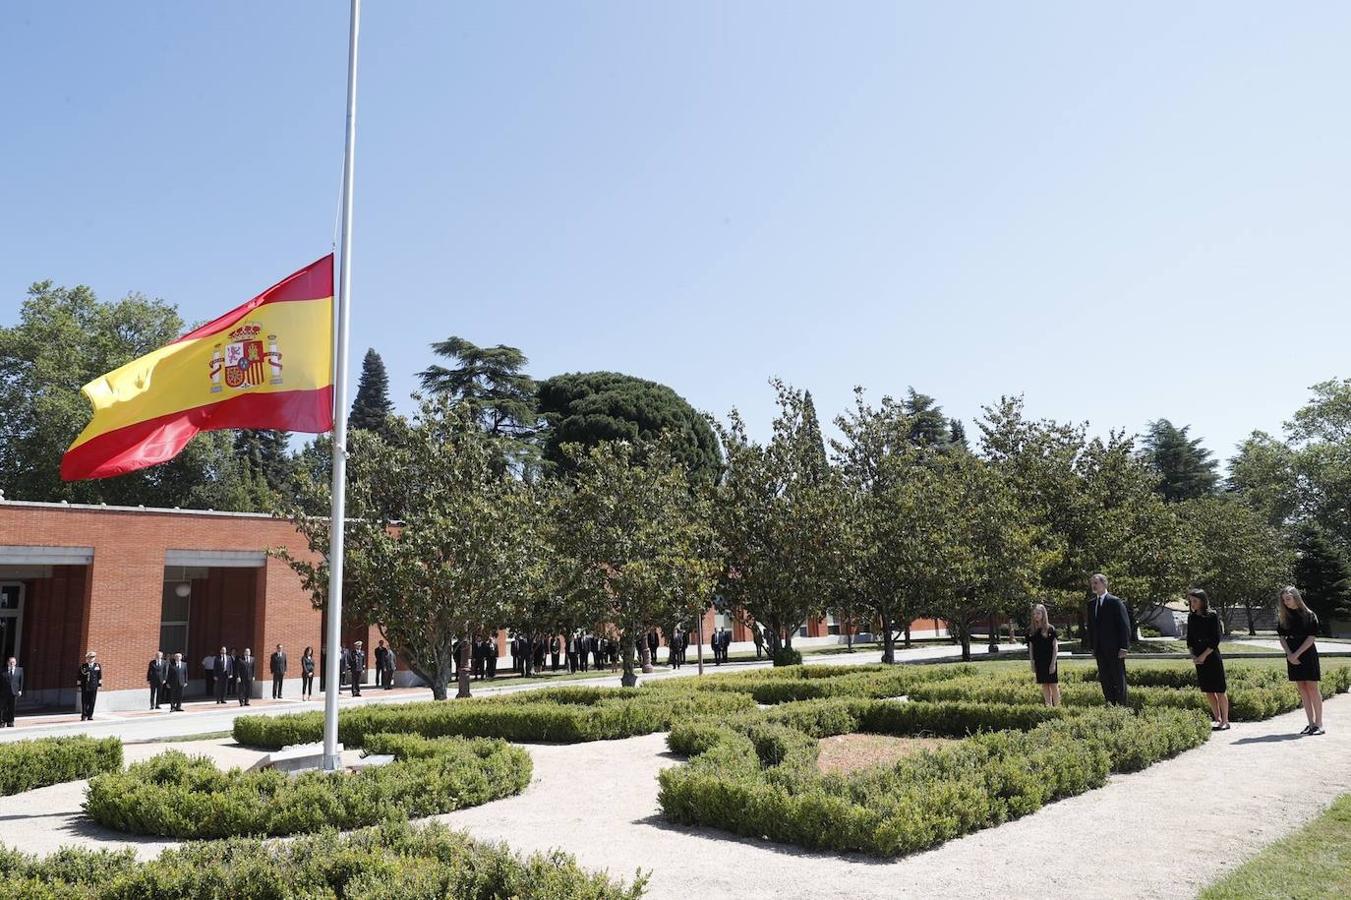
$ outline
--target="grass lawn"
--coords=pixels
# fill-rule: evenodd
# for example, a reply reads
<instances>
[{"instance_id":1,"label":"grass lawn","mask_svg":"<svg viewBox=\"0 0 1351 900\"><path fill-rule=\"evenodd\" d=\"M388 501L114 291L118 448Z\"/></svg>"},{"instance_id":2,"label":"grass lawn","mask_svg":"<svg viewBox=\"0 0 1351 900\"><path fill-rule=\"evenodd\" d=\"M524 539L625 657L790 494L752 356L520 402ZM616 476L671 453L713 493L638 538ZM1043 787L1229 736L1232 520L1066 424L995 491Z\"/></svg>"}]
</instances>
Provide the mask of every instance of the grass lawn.
<instances>
[{"instance_id":1,"label":"grass lawn","mask_svg":"<svg viewBox=\"0 0 1351 900\"><path fill-rule=\"evenodd\" d=\"M1335 801L1328 811L1301 830L1268 847L1248 862L1201 893L1200 900L1257 900L1261 898L1311 898L1351 896L1351 793Z\"/></svg>"}]
</instances>

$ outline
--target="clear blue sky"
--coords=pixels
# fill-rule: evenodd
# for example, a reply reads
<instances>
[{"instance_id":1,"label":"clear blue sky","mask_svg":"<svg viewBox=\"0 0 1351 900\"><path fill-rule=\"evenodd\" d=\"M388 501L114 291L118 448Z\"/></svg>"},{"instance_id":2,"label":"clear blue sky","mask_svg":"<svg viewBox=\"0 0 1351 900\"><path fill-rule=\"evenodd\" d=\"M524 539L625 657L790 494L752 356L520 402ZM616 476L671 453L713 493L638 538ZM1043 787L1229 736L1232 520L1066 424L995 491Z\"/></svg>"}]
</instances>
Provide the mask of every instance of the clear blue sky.
<instances>
[{"instance_id":1,"label":"clear blue sky","mask_svg":"<svg viewBox=\"0 0 1351 900\"><path fill-rule=\"evenodd\" d=\"M1274 429L1305 400L1310 383L1351 373L1346 347L1351 324L1351 7L1345 4L821 3L458 3L368 2L363 26L354 265L353 357L373 345L388 361L395 398L405 406L430 341L452 335L522 347L535 375L611 368L668 383L704 411L740 407L760 434L771 416L771 374L812 389L824 419L844 408L856 383L878 394L916 386L968 421L1002 393L1025 392L1030 413L1137 431L1156 416L1187 424L1223 457L1252 428ZM175 302L189 321L212 317L329 249L334 229L341 160L347 19L343 2L5 3L0 23L0 322L12 323L30 282L87 283L108 300L134 290Z\"/></svg>"}]
</instances>

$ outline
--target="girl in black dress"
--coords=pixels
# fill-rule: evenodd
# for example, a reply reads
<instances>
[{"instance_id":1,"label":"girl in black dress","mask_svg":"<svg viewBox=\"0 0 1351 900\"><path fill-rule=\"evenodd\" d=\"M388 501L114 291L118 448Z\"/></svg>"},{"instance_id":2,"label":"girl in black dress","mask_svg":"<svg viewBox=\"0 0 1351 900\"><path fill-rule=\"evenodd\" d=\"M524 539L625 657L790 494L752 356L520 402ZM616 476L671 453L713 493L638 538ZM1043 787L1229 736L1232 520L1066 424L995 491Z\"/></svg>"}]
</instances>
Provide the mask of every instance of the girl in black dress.
<instances>
[{"instance_id":1,"label":"girl in black dress","mask_svg":"<svg viewBox=\"0 0 1351 900\"><path fill-rule=\"evenodd\" d=\"M1226 730L1230 729L1226 678L1223 660L1219 650L1221 632L1219 618L1209 607L1208 598L1204 590L1195 589L1188 592L1190 611L1187 623L1187 644L1196 668L1198 685L1210 703L1215 730Z\"/></svg>"},{"instance_id":2,"label":"girl in black dress","mask_svg":"<svg viewBox=\"0 0 1351 900\"><path fill-rule=\"evenodd\" d=\"M1325 733L1322 721L1322 699L1319 687L1321 669L1315 638L1318 628L1318 618L1305 604L1298 589L1288 585L1282 592L1278 612L1279 623L1277 631L1281 644L1287 655L1287 671L1289 680L1294 682L1300 693L1308 724L1301 734L1310 735L1321 735Z\"/></svg>"},{"instance_id":3,"label":"girl in black dress","mask_svg":"<svg viewBox=\"0 0 1351 900\"><path fill-rule=\"evenodd\" d=\"M1029 654L1035 679L1042 691L1045 704L1049 706L1059 706L1061 702L1060 689L1058 682L1058 642L1056 629L1050 625L1046 608L1043 604L1037 604L1032 608L1030 629L1028 635L1029 647Z\"/></svg>"},{"instance_id":4,"label":"girl in black dress","mask_svg":"<svg viewBox=\"0 0 1351 900\"><path fill-rule=\"evenodd\" d=\"M302 700L312 699L315 663L312 646L306 646L301 661L302 685Z\"/></svg>"}]
</instances>

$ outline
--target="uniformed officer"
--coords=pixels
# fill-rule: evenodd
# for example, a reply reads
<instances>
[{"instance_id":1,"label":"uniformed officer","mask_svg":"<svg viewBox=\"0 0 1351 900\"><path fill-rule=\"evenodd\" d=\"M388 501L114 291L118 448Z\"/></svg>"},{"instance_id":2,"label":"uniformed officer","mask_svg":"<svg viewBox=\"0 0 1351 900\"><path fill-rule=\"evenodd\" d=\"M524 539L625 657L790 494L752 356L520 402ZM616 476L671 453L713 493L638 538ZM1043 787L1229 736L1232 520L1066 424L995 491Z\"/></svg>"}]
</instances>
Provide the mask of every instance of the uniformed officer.
<instances>
[{"instance_id":1,"label":"uniformed officer","mask_svg":"<svg viewBox=\"0 0 1351 900\"><path fill-rule=\"evenodd\" d=\"M94 712L98 691L100 687L103 673L95 651L89 650L86 654L85 661L80 668L77 683L81 692L81 721L92 720Z\"/></svg>"}]
</instances>

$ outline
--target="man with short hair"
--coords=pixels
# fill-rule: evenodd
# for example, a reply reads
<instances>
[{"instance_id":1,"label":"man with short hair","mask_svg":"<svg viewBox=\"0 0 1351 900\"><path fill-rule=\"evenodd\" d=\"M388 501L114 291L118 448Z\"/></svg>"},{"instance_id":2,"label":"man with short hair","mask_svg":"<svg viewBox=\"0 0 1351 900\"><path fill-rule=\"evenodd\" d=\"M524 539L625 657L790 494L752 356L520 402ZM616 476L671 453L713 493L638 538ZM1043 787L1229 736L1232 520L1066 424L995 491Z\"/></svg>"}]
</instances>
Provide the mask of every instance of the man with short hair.
<instances>
[{"instance_id":1,"label":"man with short hair","mask_svg":"<svg viewBox=\"0 0 1351 900\"><path fill-rule=\"evenodd\" d=\"M1095 657L1100 682L1106 702L1110 705L1126 705L1127 691L1125 661L1130 643L1131 633L1129 618L1125 605L1120 599L1108 592L1108 584L1106 576L1098 572L1090 578L1090 588L1093 596L1086 605L1085 617L1089 647Z\"/></svg>"},{"instance_id":2,"label":"man with short hair","mask_svg":"<svg viewBox=\"0 0 1351 900\"><path fill-rule=\"evenodd\" d=\"M380 644L380 648L384 650L383 657L378 659L378 664L382 677L384 690L391 690L394 674L396 667L396 659L395 654L392 648L385 646L385 642L381 639Z\"/></svg>"},{"instance_id":3,"label":"man with short hair","mask_svg":"<svg viewBox=\"0 0 1351 900\"><path fill-rule=\"evenodd\" d=\"M187 665L181 652L176 652L172 660L167 664L166 683L171 705L170 711L182 711L182 701L184 690L188 680Z\"/></svg>"},{"instance_id":4,"label":"man with short hair","mask_svg":"<svg viewBox=\"0 0 1351 900\"><path fill-rule=\"evenodd\" d=\"M165 679L167 672L167 667L163 651L157 651L155 657L150 661L147 673L147 682L150 687L150 709L160 709L165 691Z\"/></svg>"},{"instance_id":5,"label":"man with short hair","mask_svg":"<svg viewBox=\"0 0 1351 900\"><path fill-rule=\"evenodd\" d=\"M214 674L214 692L215 700L218 705L225 705L230 671L233 667L233 661L225 646L220 646L218 655L213 659L212 670Z\"/></svg>"},{"instance_id":6,"label":"man with short hair","mask_svg":"<svg viewBox=\"0 0 1351 900\"><path fill-rule=\"evenodd\" d=\"M272 699L281 699L283 692L283 682L288 666L288 660L282 644L278 643L275 650L270 656L269 667L272 678Z\"/></svg>"},{"instance_id":7,"label":"man with short hair","mask_svg":"<svg viewBox=\"0 0 1351 900\"><path fill-rule=\"evenodd\" d=\"M15 712L17 701L23 691L23 670L17 666L17 659L11 655L7 661L4 669L0 673L0 727L15 727Z\"/></svg>"},{"instance_id":8,"label":"man with short hair","mask_svg":"<svg viewBox=\"0 0 1351 900\"><path fill-rule=\"evenodd\" d=\"M241 707L251 705L251 698L252 686L255 676L255 661L251 654L251 649L246 646L242 655L234 660L234 673L238 683L238 702Z\"/></svg>"}]
</instances>

